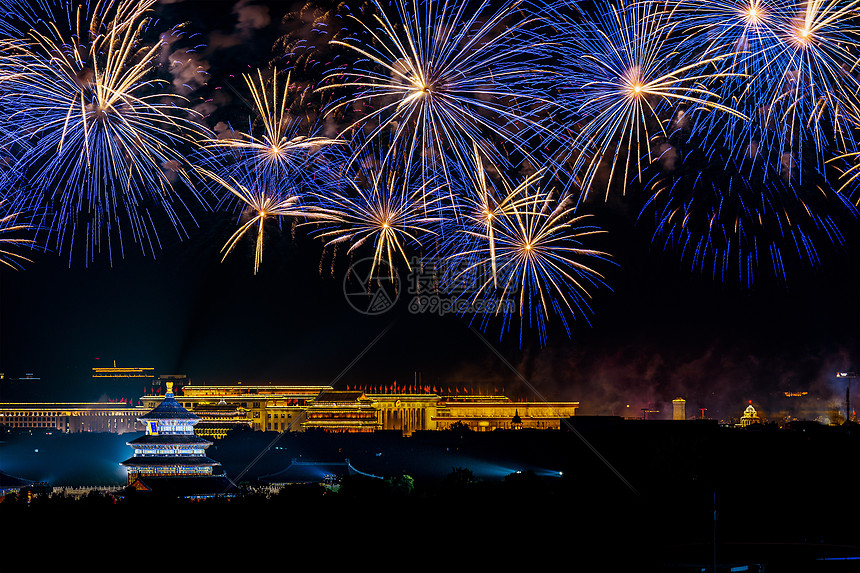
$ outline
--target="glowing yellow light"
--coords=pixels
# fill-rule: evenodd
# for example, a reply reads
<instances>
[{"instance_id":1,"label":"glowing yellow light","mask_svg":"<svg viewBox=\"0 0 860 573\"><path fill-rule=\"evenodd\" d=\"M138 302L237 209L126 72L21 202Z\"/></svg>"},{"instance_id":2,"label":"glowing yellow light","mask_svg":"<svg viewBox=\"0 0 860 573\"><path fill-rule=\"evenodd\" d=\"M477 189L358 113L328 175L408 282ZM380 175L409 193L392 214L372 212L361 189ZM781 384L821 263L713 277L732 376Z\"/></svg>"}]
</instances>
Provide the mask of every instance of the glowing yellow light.
<instances>
[{"instance_id":1,"label":"glowing yellow light","mask_svg":"<svg viewBox=\"0 0 860 573\"><path fill-rule=\"evenodd\" d=\"M797 30L797 37L798 41L802 44L807 44L811 38L811 32L808 27L804 26Z\"/></svg>"},{"instance_id":2,"label":"glowing yellow light","mask_svg":"<svg viewBox=\"0 0 860 573\"><path fill-rule=\"evenodd\" d=\"M755 6L749 6L745 11L745 18L748 22L753 23L759 22L761 19L761 11Z\"/></svg>"},{"instance_id":3,"label":"glowing yellow light","mask_svg":"<svg viewBox=\"0 0 860 573\"><path fill-rule=\"evenodd\" d=\"M628 88L630 93L630 97L637 98L642 94L645 88L640 80L634 77L629 80Z\"/></svg>"},{"instance_id":4,"label":"glowing yellow light","mask_svg":"<svg viewBox=\"0 0 860 573\"><path fill-rule=\"evenodd\" d=\"M530 243L526 243L525 245L525 249L528 251L530 251L532 247Z\"/></svg>"}]
</instances>

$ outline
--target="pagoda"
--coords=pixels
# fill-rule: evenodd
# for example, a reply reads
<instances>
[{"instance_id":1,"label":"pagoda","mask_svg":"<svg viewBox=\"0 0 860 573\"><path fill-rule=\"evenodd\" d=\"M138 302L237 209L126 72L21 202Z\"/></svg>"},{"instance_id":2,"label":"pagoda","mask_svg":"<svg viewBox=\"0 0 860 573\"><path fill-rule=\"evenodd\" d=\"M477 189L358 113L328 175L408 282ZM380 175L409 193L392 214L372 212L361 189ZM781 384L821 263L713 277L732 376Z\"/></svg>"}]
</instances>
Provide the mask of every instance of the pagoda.
<instances>
[{"instance_id":1,"label":"pagoda","mask_svg":"<svg viewBox=\"0 0 860 573\"><path fill-rule=\"evenodd\" d=\"M235 485L223 472L218 462L206 456L205 451L213 442L194 434L193 426L201 419L180 405L174 397L172 382L167 382L167 391L161 403L139 419L145 426L145 434L126 444L134 448L134 456L119 464L127 468L129 486L137 490L163 492L181 497L195 498L234 493Z\"/></svg>"}]
</instances>

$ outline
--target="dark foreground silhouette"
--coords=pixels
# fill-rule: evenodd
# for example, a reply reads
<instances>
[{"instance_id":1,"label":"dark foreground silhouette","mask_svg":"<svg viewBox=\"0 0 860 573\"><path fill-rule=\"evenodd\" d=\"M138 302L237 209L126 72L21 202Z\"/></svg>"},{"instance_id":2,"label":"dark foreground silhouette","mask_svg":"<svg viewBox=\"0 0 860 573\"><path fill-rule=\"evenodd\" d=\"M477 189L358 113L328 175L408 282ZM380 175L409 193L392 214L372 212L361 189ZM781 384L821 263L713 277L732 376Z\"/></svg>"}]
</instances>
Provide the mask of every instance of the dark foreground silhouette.
<instances>
[{"instance_id":1,"label":"dark foreground silhouette","mask_svg":"<svg viewBox=\"0 0 860 573\"><path fill-rule=\"evenodd\" d=\"M277 570L326 571L362 570L403 571L697 571L747 566L750 571L856 571L860 547L858 468L860 437L856 426L730 429L707 423L634 423L610 420L578 420L576 432L429 432L408 438L386 434L362 437L311 433L278 439L257 470L247 464L274 435L253 433L227 437L213 453L234 480L243 469L239 496L192 502L138 492L94 493L78 501L55 494L27 500L10 496L0 504L4 571L48 571L79 561L94 571ZM259 493L257 478L296 459L348 459L357 469L383 477L345 476L336 491L318 484L292 484L273 494Z\"/></svg>"}]
</instances>

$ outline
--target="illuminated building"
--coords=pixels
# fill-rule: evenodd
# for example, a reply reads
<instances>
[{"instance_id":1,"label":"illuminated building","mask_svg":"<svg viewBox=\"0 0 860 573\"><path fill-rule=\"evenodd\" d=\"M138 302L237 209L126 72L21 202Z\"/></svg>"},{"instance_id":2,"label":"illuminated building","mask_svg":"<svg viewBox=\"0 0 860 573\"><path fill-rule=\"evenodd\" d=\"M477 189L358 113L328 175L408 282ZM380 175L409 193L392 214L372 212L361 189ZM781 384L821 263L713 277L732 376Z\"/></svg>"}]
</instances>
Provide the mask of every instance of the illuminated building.
<instances>
[{"instance_id":1,"label":"illuminated building","mask_svg":"<svg viewBox=\"0 0 860 573\"><path fill-rule=\"evenodd\" d=\"M762 422L760 417L756 410L751 403L750 403L745 410L743 415L740 420L739 427L747 427L754 424L759 424Z\"/></svg>"},{"instance_id":2,"label":"illuminated building","mask_svg":"<svg viewBox=\"0 0 860 573\"><path fill-rule=\"evenodd\" d=\"M459 422L476 431L490 431L498 429L547 429L558 430L561 426L561 420L574 416L580 402L515 402L504 396L449 396L441 398L432 421L435 425L434 429L445 430ZM514 424L514 416L519 417L519 422L515 428Z\"/></svg>"},{"instance_id":3,"label":"illuminated building","mask_svg":"<svg viewBox=\"0 0 860 573\"><path fill-rule=\"evenodd\" d=\"M158 406L140 418L146 430L144 435L127 443L134 448L134 456L119 464L127 468L129 485L139 490L171 493L184 497L197 497L229 493L235 487L226 475L213 469L221 464L206 456L205 451L213 442L194 434L193 427L201 419L187 410L176 401L172 390L172 384L168 381L166 394Z\"/></svg>"},{"instance_id":4,"label":"illuminated building","mask_svg":"<svg viewBox=\"0 0 860 573\"><path fill-rule=\"evenodd\" d=\"M96 367L92 369L93 373L92 377L95 379L140 379L151 380L155 378L154 368L148 367L117 367L114 360L114 367Z\"/></svg>"},{"instance_id":5,"label":"illuminated building","mask_svg":"<svg viewBox=\"0 0 860 573\"><path fill-rule=\"evenodd\" d=\"M579 402L515 402L502 395L463 394L447 396L419 389L380 393L360 391L336 391L328 386L305 386L293 385L249 386L238 384L226 386L185 386L183 395L172 398L200 419L193 429L197 435L215 439L223 438L229 430L241 428L263 431L288 432L317 428L332 431L354 431L395 430L409 436L415 431L447 429L459 422L479 432L519 427L530 429L560 429L561 420L575 415ZM85 432L135 433L144 429L138 421L141 416L158 406L165 397L160 395L145 395L140 400L143 406L132 406L123 402L100 403L0 403L0 424L13 428L46 428L68 433Z\"/></svg>"},{"instance_id":6,"label":"illuminated building","mask_svg":"<svg viewBox=\"0 0 860 573\"><path fill-rule=\"evenodd\" d=\"M97 384L100 391L112 398L124 398L136 400L141 394L150 391L155 377L155 369L150 367L117 367L115 360L112 367L96 367L92 369L92 378Z\"/></svg>"},{"instance_id":7,"label":"illuminated building","mask_svg":"<svg viewBox=\"0 0 860 573\"><path fill-rule=\"evenodd\" d=\"M250 428L259 431L300 431L306 407L310 400L317 397L321 392L332 389L328 386L272 385L254 386L237 384L220 386L186 386L178 401L186 408L196 413L201 406L221 405L232 407L236 413L233 418L222 417L220 422L246 425L250 419ZM143 405L151 410L162 400L161 396L148 395L141 398ZM209 414L203 413L200 417L204 418Z\"/></svg>"},{"instance_id":8,"label":"illuminated building","mask_svg":"<svg viewBox=\"0 0 860 573\"><path fill-rule=\"evenodd\" d=\"M398 392L375 393L358 390L334 390L328 386L249 386L238 384L227 386L185 386L184 395L176 399L186 408L215 425L213 406L218 405L221 426L249 427L255 430L280 432L319 429L335 432L365 432L379 430L396 430L407 436L415 431L447 429L459 422L476 431L488 431L518 427L529 429L560 429L562 420L575 415L580 402L515 402L503 395L467 395L443 396L424 388L402 389ZM142 401L147 408L155 408L162 396L143 396ZM198 432L197 434L220 438L226 431ZM520 417L517 425L512 424L515 416Z\"/></svg>"},{"instance_id":9,"label":"illuminated building","mask_svg":"<svg viewBox=\"0 0 860 573\"><path fill-rule=\"evenodd\" d=\"M65 433L96 432L107 432L120 434L128 432L138 432L144 430L137 418L148 409L121 403L1 403L0 408L0 425L17 429L40 429L54 430Z\"/></svg>"},{"instance_id":10,"label":"illuminated building","mask_svg":"<svg viewBox=\"0 0 860 573\"><path fill-rule=\"evenodd\" d=\"M373 400L369 398L362 391L324 391L310 402L305 412L306 421L302 422L302 427L306 429L311 428L344 433L369 433L382 428L377 416L377 409L373 404Z\"/></svg>"},{"instance_id":11,"label":"illuminated building","mask_svg":"<svg viewBox=\"0 0 860 573\"><path fill-rule=\"evenodd\" d=\"M194 430L195 434L216 439L224 438L230 430L245 428L251 429L253 425L248 409L243 407L229 404L222 399L217 404L205 403L198 403L193 411L200 419Z\"/></svg>"},{"instance_id":12,"label":"illuminated building","mask_svg":"<svg viewBox=\"0 0 860 573\"><path fill-rule=\"evenodd\" d=\"M382 430L398 430L407 436L416 430L437 430L436 418L441 397L435 393L413 393L405 392L374 394L367 395L372 399L377 412L377 418Z\"/></svg>"},{"instance_id":13,"label":"illuminated building","mask_svg":"<svg viewBox=\"0 0 860 573\"><path fill-rule=\"evenodd\" d=\"M673 420L686 420L685 400L682 398L677 398L673 400Z\"/></svg>"}]
</instances>

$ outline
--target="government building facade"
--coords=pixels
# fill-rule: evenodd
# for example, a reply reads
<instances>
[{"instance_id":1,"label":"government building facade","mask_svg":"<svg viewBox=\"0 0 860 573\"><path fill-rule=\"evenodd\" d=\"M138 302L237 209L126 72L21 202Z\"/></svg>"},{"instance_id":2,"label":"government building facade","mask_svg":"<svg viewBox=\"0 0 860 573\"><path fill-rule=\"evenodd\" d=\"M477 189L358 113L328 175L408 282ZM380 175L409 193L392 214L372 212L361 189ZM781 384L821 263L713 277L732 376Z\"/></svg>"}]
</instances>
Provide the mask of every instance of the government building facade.
<instances>
[{"instance_id":1,"label":"government building facade","mask_svg":"<svg viewBox=\"0 0 860 573\"><path fill-rule=\"evenodd\" d=\"M407 436L416 431L448 429L456 425L465 426L474 431L492 431L498 429L560 429L561 421L575 415L579 402L516 402L501 394L447 394L421 388L386 389L382 392L368 392L364 390L336 390L328 386L248 386L239 384L212 386L186 386L176 400L202 418L195 429L199 434L215 438L222 437L229 428L244 427L258 431L288 432L315 429L336 432L364 433L380 430L398 431ZM155 408L162 396L144 396L141 400L145 408ZM213 406L218 406L222 417L214 418L211 414Z\"/></svg>"}]
</instances>

